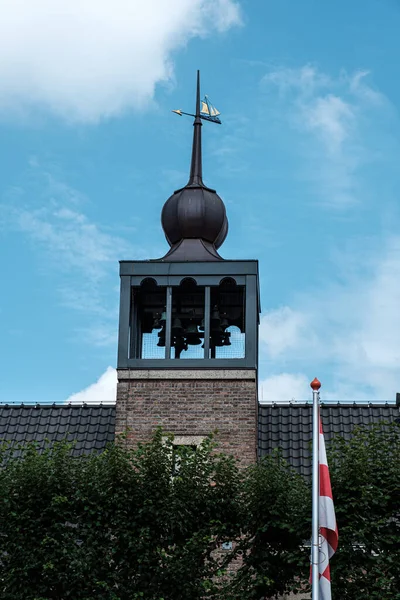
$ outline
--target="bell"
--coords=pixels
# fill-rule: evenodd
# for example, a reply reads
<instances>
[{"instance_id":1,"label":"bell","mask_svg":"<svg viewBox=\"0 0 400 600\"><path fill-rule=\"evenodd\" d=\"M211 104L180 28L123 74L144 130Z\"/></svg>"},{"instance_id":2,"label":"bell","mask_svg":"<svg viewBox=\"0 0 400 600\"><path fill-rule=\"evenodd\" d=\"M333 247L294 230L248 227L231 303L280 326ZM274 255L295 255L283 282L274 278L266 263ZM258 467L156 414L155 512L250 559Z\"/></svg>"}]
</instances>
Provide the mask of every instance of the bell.
<instances>
[{"instance_id":1,"label":"bell","mask_svg":"<svg viewBox=\"0 0 400 600\"><path fill-rule=\"evenodd\" d=\"M175 318L173 321L171 331L173 336L179 336L182 334L183 330L182 324L180 319L179 318Z\"/></svg>"},{"instance_id":2,"label":"bell","mask_svg":"<svg viewBox=\"0 0 400 600\"><path fill-rule=\"evenodd\" d=\"M211 334L215 336L222 335L223 331L220 325L218 324L214 324L211 328Z\"/></svg>"},{"instance_id":3,"label":"bell","mask_svg":"<svg viewBox=\"0 0 400 600\"><path fill-rule=\"evenodd\" d=\"M203 341L203 345L202 343L201 348L203 348L204 350L205 344ZM211 345L211 338L209 338L209 342Z\"/></svg>"},{"instance_id":4,"label":"bell","mask_svg":"<svg viewBox=\"0 0 400 600\"><path fill-rule=\"evenodd\" d=\"M186 351L188 348L187 344L185 340L182 336L178 336L175 340L173 344L175 348L175 358L179 360L182 350Z\"/></svg>"},{"instance_id":5,"label":"bell","mask_svg":"<svg viewBox=\"0 0 400 600\"><path fill-rule=\"evenodd\" d=\"M197 325L193 323L189 323L189 324L186 329L185 332L186 341L188 345L197 345L201 344L201 339L199 338Z\"/></svg>"},{"instance_id":6,"label":"bell","mask_svg":"<svg viewBox=\"0 0 400 600\"><path fill-rule=\"evenodd\" d=\"M159 347L165 347L166 338L165 333L165 329L162 329L158 334L159 339L157 345Z\"/></svg>"},{"instance_id":7,"label":"bell","mask_svg":"<svg viewBox=\"0 0 400 600\"><path fill-rule=\"evenodd\" d=\"M188 336L187 335L186 340L188 345L199 345L203 342L202 341L196 334L192 334Z\"/></svg>"},{"instance_id":8,"label":"bell","mask_svg":"<svg viewBox=\"0 0 400 600\"><path fill-rule=\"evenodd\" d=\"M224 317L221 321L221 327L224 331L229 325L229 323L226 317Z\"/></svg>"},{"instance_id":9,"label":"bell","mask_svg":"<svg viewBox=\"0 0 400 600\"><path fill-rule=\"evenodd\" d=\"M223 334L222 333L218 333L214 334L213 332L212 339L212 345L214 345L216 347L220 347L224 345L223 336Z\"/></svg>"},{"instance_id":10,"label":"bell","mask_svg":"<svg viewBox=\"0 0 400 600\"><path fill-rule=\"evenodd\" d=\"M161 315L161 318L159 320L160 324L163 325L165 324L166 320L166 311L164 310Z\"/></svg>"},{"instance_id":11,"label":"bell","mask_svg":"<svg viewBox=\"0 0 400 600\"><path fill-rule=\"evenodd\" d=\"M223 346L229 346L231 345L230 338L230 332L225 331L224 335Z\"/></svg>"},{"instance_id":12,"label":"bell","mask_svg":"<svg viewBox=\"0 0 400 600\"><path fill-rule=\"evenodd\" d=\"M214 306L214 307L211 313L210 318L211 323L211 327L219 325L221 320L220 318L220 314L217 306Z\"/></svg>"},{"instance_id":13,"label":"bell","mask_svg":"<svg viewBox=\"0 0 400 600\"><path fill-rule=\"evenodd\" d=\"M204 317L201 321L199 328L199 331L204 331Z\"/></svg>"}]
</instances>

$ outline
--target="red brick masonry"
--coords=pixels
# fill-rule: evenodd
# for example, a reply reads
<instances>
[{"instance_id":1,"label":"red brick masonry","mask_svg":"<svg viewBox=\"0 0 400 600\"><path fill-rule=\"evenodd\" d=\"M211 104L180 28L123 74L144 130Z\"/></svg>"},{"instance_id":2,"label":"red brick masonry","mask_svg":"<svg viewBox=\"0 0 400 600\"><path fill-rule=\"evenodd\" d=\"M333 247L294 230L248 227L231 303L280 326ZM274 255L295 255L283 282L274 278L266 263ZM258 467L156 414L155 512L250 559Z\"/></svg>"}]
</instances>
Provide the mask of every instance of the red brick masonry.
<instances>
[{"instance_id":1,"label":"red brick masonry","mask_svg":"<svg viewBox=\"0 0 400 600\"><path fill-rule=\"evenodd\" d=\"M128 440L132 445L139 441L148 441L157 425L177 436L204 436L218 429L216 438L221 450L233 454L243 466L256 462L257 452L257 384L255 371L238 370L170 371L166 370L154 371L140 371L119 369L118 374L117 402L116 409L116 434L123 432L129 428Z\"/></svg>"}]
</instances>

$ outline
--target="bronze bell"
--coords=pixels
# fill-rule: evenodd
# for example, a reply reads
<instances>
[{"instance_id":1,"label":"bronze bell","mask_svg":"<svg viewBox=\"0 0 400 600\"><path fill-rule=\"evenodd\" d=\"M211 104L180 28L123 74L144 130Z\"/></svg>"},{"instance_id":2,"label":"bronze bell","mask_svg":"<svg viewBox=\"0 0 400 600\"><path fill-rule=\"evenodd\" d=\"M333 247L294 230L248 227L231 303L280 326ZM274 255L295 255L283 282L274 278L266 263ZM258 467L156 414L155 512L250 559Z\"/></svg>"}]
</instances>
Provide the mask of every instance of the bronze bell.
<instances>
[{"instance_id":1,"label":"bronze bell","mask_svg":"<svg viewBox=\"0 0 400 600\"><path fill-rule=\"evenodd\" d=\"M223 334L220 332L213 332L212 337L212 345L216 347L220 347L224 345L223 338Z\"/></svg>"},{"instance_id":2,"label":"bronze bell","mask_svg":"<svg viewBox=\"0 0 400 600\"><path fill-rule=\"evenodd\" d=\"M231 344L230 338L231 334L230 332L225 331L224 334L223 346L230 346Z\"/></svg>"},{"instance_id":3,"label":"bronze bell","mask_svg":"<svg viewBox=\"0 0 400 600\"><path fill-rule=\"evenodd\" d=\"M179 318L175 318L173 321L172 326L172 330L171 328L172 335L177 337L178 336L182 335L183 329L181 321Z\"/></svg>"},{"instance_id":4,"label":"bronze bell","mask_svg":"<svg viewBox=\"0 0 400 600\"><path fill-rule=\"evenodd\" d=\"M215 337L222 336L223 332L223 331L220 325L219 324L211 327L211 334Z\"/></svg>"},{"instance_id":5,"label":"bronze bell","mask_svg":"<svg viewBox=\"0 0 400 600\"><path fill-rule=\"evenodd\" d=\"M161 318L159 320L160 324L163 325L166 323L166 311L164 310L161 315Z\"/></svg>"},{"instance_id":6,"label":"bronze bell","mask_svg":"<svg viewBox=\"0 0 400 600\"><path fill-rule=\"evenodd\" d=\"M165 347L166 340L165 329L163 328L158 334L159 339L157 345L159 347Z\"/></svg>"},{"instance_id":7,"label":"bronze bell","mask_svg":"<svg viewBox=\"0 0 400 600\"><path fill-rule=\"evenodd\" d=\"M182 351L187 351L188 347L186 342L184 338L180 336L175 339L175 340L173 345L175 349L175 358L179 360Z\"/></svg>"},{"instance_id":8,"label":"bronze bell","mask_svg":"<svg viewBox=\"0 0 400 600\"><path fill-rule=\"evenodd\" d=\"M209 345L211 346L212 341L210 336L209 341ZM201 348L204 348L205 346L204 340L203 343L201 346Z\"/></svg>"},{"instance_id":9,"label":"bronze bell","mask_svg":"<svg viewBox=\"0 0 400 600\"><path fill-rule=\"evenodd\" d=\"M210 316L211 326L214 327L219 326L221 320L220 318L220 314L217 306L214 306Z\"/></svg>"},{"instance_id":10,"label":"bronze bell","mask_svg":"<svg viewBox=\"0 0 400 600\"><path fill-rule=\"evenodd\" d=\"M221 327L224 331L229 325L229 323L226 317L224 317L221 321Z\"/></svg>"},{"instance_id":11,"label":"bronze bell","mask_svg":"<svg viewBox=\"0 0 400 600\"><path fill-rule=\"evenodd\" d=\"M186 341L188 345L197 345L201 344L201 339L199 338L197 325L193 323L189 323L189 324L186 329L185 332Z\"/></svg>"}]
</instances>

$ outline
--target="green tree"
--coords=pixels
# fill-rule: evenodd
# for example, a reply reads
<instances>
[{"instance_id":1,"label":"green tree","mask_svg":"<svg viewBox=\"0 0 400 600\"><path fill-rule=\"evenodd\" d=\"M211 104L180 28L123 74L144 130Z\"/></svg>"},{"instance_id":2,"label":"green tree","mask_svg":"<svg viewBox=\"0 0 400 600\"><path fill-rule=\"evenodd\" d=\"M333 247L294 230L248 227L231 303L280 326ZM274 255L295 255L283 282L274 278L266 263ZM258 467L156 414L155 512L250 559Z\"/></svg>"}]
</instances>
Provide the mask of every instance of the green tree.
<instances>
[{"instance_id":1,"label":"green tree","mask_svg":"<svg viewBox=\"0 0 400 600\"><path fill-rule=\"evenodd\" d=\"M120 445L111 446L101 454L72 458L69 444L55 444L40 454L33 444L20 448L18 457L11 448L3 448L2 461L6 465L0 472L0 597L6 600L80 599L105 598L112 600L143 598L147 600L177 600L214 597L223 583L215 577L228 559L212 552L225 540L238 536L239 520L237 514L239 486L239 473L232 458L215 454L213 441L209 438L196 450L185 448L178 449L180 471L173 476L173 461L177 459L170 440L158 431L151 443L143 445L131 452Z\"/></svg>"},{"instance_id":2,"label":"green tree","mask_svg":"<svg viewBox=\"0 0 400 600\"><path fill-rule=\"evenodd\" d=\"M293 470L278 451L266 457L247 471L243 484L243 493L241 498L243 515L242 524L244 535L241 545L243 552L243 564L229 587L229 599L258 600L262 598L272 598L287 592L307 589L307 582L309 571L309 549L302 543L310 537L311 517L311 499L309 487L302 477Z\"/></svg>"},{"instance_id":3,"label":"green tree","mask_svg":"<svg viewBox=\"0 0 400 600\"><path fill-rule=\"evenodd\" d=\"M6 600L93 600L188 600L257 600L274 597L290 590L301 591L308 587L309 551L307 544L311 529L310 485L291 469L278 451L241 473L233 458L218 454L210 437L198 449L175 448L171 438L158 431L151 442L129 451L122 444L110 445L104 453L73 458L69 444L54 444L41 453L31 444L18 449L4 446L0 451L0 598ZM400 556L400 426L393 425L357 431L349 442L337 438L329 455L332 484L339 531L339 548L331 563L334 596L345 600L360 600L365 597L382 600L400 600L399 562ZM231 551L220 550L224 541L234 542Z\"/></svg>"},{"instance_id":4,"label":"green tree","mask_svg":"<svg viewBox=\"0 0 400 600\"><path fill-rule=\"evenodd\" d=\"M331 563L333 596L346 600L360 600L364 598L380 600L400 600L400 428L398 424L385 425L379 424L369 429L358 428L349 442L337 437L328 457L330 468L336 515L339 532L339 545L338 550Z\"/></svg>"}]
</instances>

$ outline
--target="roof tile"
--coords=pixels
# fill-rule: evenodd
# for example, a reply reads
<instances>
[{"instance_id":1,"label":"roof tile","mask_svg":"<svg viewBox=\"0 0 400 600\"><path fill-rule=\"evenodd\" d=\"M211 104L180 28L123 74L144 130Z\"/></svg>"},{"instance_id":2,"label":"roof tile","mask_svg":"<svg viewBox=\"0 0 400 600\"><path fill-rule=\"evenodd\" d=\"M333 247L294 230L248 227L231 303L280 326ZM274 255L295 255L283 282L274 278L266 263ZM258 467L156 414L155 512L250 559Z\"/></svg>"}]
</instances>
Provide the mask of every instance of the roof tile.
<instances>
[{"instance_id":1,"label":"roof tile","mask_svg":"<svg viewBox=\"0 0 400 600\"><path fill-rule=\"evenodd\" d=\"M105 405L49 405L30 406L22 405L18 406L0 405L0 441L9 441L16 443L35 441L39 443L39 448L43 449L46 440L55 441L67 440L76 443L73 453L74 455L87 454L94 450L101 451L108 443L113 441L115 436L115 406Z\"/></svg>"},{"instance_id":2,"label":"roof tile","mask_svg":"<svg viewBox=\"0 0 400 600\"><path fill-rule=\"evenodd\" d=\"M305 404L261 404L259 408L259 455L264 456L268 454L275 448L280 448L284 457L300 472L308 478L311 474L312 407L311 403ZM326 442L328 446L334 435L339 435L347 439L351 437L354 427L361 425L368 426L383 421L393 421L399 419L399 407L394 404L345 404L321 405L321 415L323 423Z\"/></svg>"}]
</instances>

